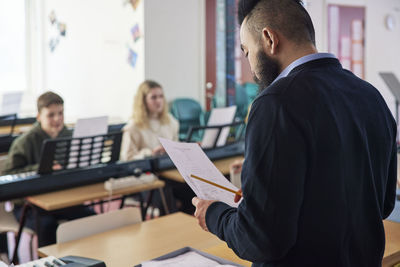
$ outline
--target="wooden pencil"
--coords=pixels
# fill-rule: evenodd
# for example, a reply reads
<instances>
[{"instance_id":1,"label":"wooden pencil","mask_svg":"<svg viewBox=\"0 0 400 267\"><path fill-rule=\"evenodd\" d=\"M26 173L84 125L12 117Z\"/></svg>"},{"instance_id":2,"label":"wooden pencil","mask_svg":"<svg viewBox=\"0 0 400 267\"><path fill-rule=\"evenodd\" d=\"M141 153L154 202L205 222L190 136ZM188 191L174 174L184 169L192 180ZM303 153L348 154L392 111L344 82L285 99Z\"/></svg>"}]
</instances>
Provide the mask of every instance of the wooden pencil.
<instances>
[{"instance_id":1,"label":"wooden pencil","mask_svg":"<svg viewBox=\"0 0 400 267\"><path fill-rule=\"evenodd\" d=\"M190 177L197 179L201 181L212 185L222 189L226 190L242 197L242 193L238 191L235 191L231 189L218 184L203 178L199 177L195 175L191 174Z\"/></svg>"}]
</instances>

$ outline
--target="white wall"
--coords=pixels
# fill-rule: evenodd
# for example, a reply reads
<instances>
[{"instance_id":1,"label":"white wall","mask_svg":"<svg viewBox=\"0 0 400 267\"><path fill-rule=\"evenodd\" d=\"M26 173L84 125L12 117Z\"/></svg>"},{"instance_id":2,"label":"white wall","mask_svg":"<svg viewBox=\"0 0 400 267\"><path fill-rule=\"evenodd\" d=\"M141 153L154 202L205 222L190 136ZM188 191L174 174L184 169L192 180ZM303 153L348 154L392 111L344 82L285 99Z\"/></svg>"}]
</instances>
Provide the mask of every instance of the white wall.
<instances>
[{"instance_id":1,"label":"white wall","mask_svg":"<svg viewBox=\"0 0 400 267\"><path fill-rule=\"evenodd\" d=\"M159 81L163 86L168 100L180 97L189 97L197 100L204 104L205 84L205 37L204 33L205 21L205 0L144 0L145 20L145 78Z\"/></svg>"},{"instance_id":2,"label":"white wall","mask_svg":"<svg viewBox=\"0 0 400 267\"><path fill-rule=\"evenodd\" d=\"M143 10L141 4L135 12L129 4L124 6L122 1L98 0L46 0L45 8L44 38L45 42L44 65L44 89L50 89L60 93L64 97L65 103L66 121L73 121L80 117L85 117L105 115L110 116L111 121L124 121L131 115L133 96L139 84L144 79L144 49L143 38L133 45L139 55L135 70L127 63L128 55L128 46L133 44L130 30L137 22L143 29ZM49 41L55 34L55 29L51 25L47 17L53 9L59 21L66 23L67 27L66 37L60 37L60 42L53 53L48 46Z\"/></svg>"},{"instance_id":3,"label":"white wall","mask_svg":"<svg viewBox=\"0 0 400 267\"><path fill-rule=\"evenodd\" d=\"M327 4L334 4L356 6L362 6L366 7L365 41L365 79L376 87L385 99L393 114L395 113L395 100L392 94L378 74L381 71L390 71L395 73L400 80L400 53L398 48L400 43L400 0L307 0L307 6L315 27L316 33L317 48L321 51L328 51L327 36ZM394 30L390 31L385 28L384 19L387 14L392 14L396 17L397 24Z\"/></svg>"},{"instance_id":4,"label":"white wall","mask_svg":"<svg viewBox=\"0 0 400 267\"><path fill-rule=\"evenodd\" d=\"M400 43L400 1L396 0L385 0L381 1L371 0L367 0L366 21L366 37L367 41L366 46L366 52L365 56L366 60L366 77L368 81L378 88L388 104L394 115L395 113L395 99L389 89L378 74L378 72L387 71L394 72L400 81L400 53L399 49ZM384 24L386 15L391 14L396 18L397 24L393 31L389 31Z\"/></svg>"},{"instance_id":5,"label":"white wall","mask_svg":"<svg viewBox=\"0 0 400 267\"><path fill-rule=\"evenodd\" d=\"M205 40L204 34L205 20L205 0L151 0L141 1L135 13L129 3L124 6L124 1L96 0L47 0L42 3L43 61L42 66L43 82L38 94L46 90L53 90L61 94L65 101L66 121L72 122L81 117L109 115L112 121L126 121L132 112L133 97L139 84L145 79L153 79L163 84L168 101L178 97L191 97L203 103L205 90ZM58 33L49 22L48 16L54 10L58 20L67 24L67 37L60 37L60 43L52 53L49 48L49 40ZM127 63L128 47L133 45L139 56L135 70ZM136 44L131 40L130 29L138 22L143 36Z\"/></svg>"}]
</instances>

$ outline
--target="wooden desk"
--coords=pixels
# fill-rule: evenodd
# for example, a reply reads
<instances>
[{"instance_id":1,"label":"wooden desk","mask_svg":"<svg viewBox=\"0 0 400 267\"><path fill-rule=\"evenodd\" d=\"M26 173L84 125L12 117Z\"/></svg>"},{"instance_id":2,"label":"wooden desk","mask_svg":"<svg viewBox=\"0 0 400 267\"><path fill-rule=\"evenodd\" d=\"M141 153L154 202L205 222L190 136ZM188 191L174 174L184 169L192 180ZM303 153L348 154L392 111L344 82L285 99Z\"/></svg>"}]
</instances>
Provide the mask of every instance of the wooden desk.
<instances>
[{"instance_id":1,"label":"wooden desk","mask_svg":"<svg viewBox=\"0 0 400 267\"><path fill-rule=\"evenodd\" d=\"M229 168L230 164L234 162L236 160L242 160L244 156L234 156L236 157L231 157L218 160L214 161L213 162L218 169L220 170L223 175L228 175L230 171ZM172 169L172 170L163 171L158 174L160 178L161 177L166 178L174 181L183 183L185 182L184 180L180 174L176 169Z\"/></svg>"},{"instance_id":2,"label":"wooden desk","mask_svg":"<svg viewBox=\"0 0 400 267\"><path fill-rule=\"evenodd\" d=\"M77 205L82 204L87 201L106 198L110 196L108 191L104 190L104 182L100 183L58 191L53 192L49 193L31 196L26 198L29 202L39 207L48 211L69 207ZM122 188L114 191L112 196L116 196L132 194L164 187L166 182L157 180L153 182L145 184L137 185L132 187Z\"/></svg>"},{"instance_id":3,"label":"wooden desk","mask_svg":"<svg viewBox=\"0 0 400 267\"><path fill-rule=\"evenodd\" d=\"M193 216L181 213L175 213L163 217L137 224L120 228L73 241L39 248L39 255L43 257L50 255L58 257L69 255L85 256L99 259L105 262L107 267L133 266L143 261L152 259L183 247L188 246L201 250L225 244L212 234L204 231L198 226L197 221ZM212 253L221 254L228 255L230 249L226 247L226 251L222 246L221 250L214 249L210 251ZM230 259L239 262L243 262L232 253Z\"/></svg>"},{"instance_id":4,"label":"wooden desk","mask_svg":"<svg viewBox=\"0 0 400 267\"><path fill-rule=\"evenodd\" d=\"M202 251L228 260L242 265L245 266L251 266L252 263L248 261L244 260L240 258L228 247L226 243L222 243L217 245L209 248L203 249Z\"/></svg>"},{"instance_id":5,"label":"wooden desk","mask_svg":"<svg viewBox=\"0 0 400 267\"><path fill-rule=\"evenodd\" d=\"M385 228L386 244L383 261L382 262L382 266L385 267L390 267L397 263L400 263L400 223L393 222L391 221L385 220L384 223Z\"/></svg>"},{"instance_id":6,"label":"wooden desk","mask_svg":"<svg viewBox=\"0 0 400 267\"><path fill-rule=\"evenodd\" d=\"M31 128L33 124L31 123L27 124L25 124L15 125L13 130L13 134L21 134L26 132ZM11 130L11 126L1 126L0 129L0 134L10 134Z\"/></svg>"},{"instance_id":7,"label":"wooden desk","mask_svg":"<svg viewBox=\"0 0 400 267\"><path fill-rule=\"evenodd\" d=\"M165 254L185 246L190 246L203 251L232 261L246 266L250 266L250 262L240 259L226 245L215 236L209 233L205 232L198 226L197 221L194 217L181 213L176 213L148 221L95 235L78 240L60 244L39 248L39 255L44 257L50 255L58 257L69 255L74 255L90 257L103 260L108 267L127 266L134 266L142 261L151 259ZM396 263L400 262L400 224L389 221L384 221L386 236L386 247L383 262L383 266L391 266Z\"/></svg>"}]
</instances>

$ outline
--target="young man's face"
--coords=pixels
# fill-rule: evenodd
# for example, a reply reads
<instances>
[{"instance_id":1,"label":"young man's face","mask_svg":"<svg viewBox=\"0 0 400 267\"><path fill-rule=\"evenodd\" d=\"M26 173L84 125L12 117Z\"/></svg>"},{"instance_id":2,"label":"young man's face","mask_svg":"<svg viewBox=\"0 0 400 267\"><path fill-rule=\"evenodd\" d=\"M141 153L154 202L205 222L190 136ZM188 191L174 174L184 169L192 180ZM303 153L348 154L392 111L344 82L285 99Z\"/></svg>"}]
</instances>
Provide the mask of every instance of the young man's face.
<instances>
[{"instance_id":1,"label":"young man's face","mask_svg":"<svg viewBox=\"0 0 400 267\"><path fill-rule=\"evenodd\" d=\"M42 108L37 116L37 120L41 123L41 127L49 136L53 138L57 137L59 133L60 133L64 126L64 110L63 105L57 104L51 104L50 106Z\"/></svg>"}]
</instances>

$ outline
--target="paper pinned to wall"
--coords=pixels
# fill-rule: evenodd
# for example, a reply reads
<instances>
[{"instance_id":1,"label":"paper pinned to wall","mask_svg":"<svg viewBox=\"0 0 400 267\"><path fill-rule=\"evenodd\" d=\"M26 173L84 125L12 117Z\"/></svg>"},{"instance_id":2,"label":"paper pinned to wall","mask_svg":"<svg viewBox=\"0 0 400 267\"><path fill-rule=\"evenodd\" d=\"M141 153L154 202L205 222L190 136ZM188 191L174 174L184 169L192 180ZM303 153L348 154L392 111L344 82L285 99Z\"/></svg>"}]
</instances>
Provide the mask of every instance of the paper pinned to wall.
<instances>
[{"instance_id":1,"label":"paper pinned to wall","mask_svg":"<svg viewBox=\"0 0 400 267\"><path fill-rule=\"evenodd\" d=\"M209 200L217 200L225 203L233 207L237 207L239 204L234 202L234 194L230 192L190 177L193 174L238 192L238 188L228 181L210 160L201 148L197 143L188 143L176 142L163 138L159 138L160 142L186 182L199 198Z\"/></svg>"},{"instance_id":2,"label":"paper pinned to wall","mask_svg":"<svg viewBox=\"0 0 400 267\"><path fill-rule=\"evenodd\" d=\"M236 112L237 106L229 106L231 107L220 108L216 108L212 109L209 120L207 124L209 126L214 126L228 124L233 122ZM201 144L203 148L208 148L213 147L218 134L219 129L207 129L204 134ZM230 127L224 127L221 131L216 145L221 146L225 145L230 131Z\"/></svg>"},{"instance_id":3,"label":"paper pinned to wall","mask_svg":"<svg viewBox=\"0 0 400 267\"><path fill-rule=\"evenodd\" d=\"M22 102L23 92L12 92L8 93L4 93L2 97L2 101L0 109L0 115L14 114L18 114L20 111L21 104Z\"/></svg>"},{"instance_id":4,"label":"paper pinned to wall","mask_svg":"<svg viewBox=\"0 0 400 267\"><path fill-rule=\"evenodd\" d=\"M94 117L90 118L78 119L75 125L73 136L75 138L91 136L107 134L108 130L108 116L101 116L99 117Z\"/></svg>"}]
</instances>

